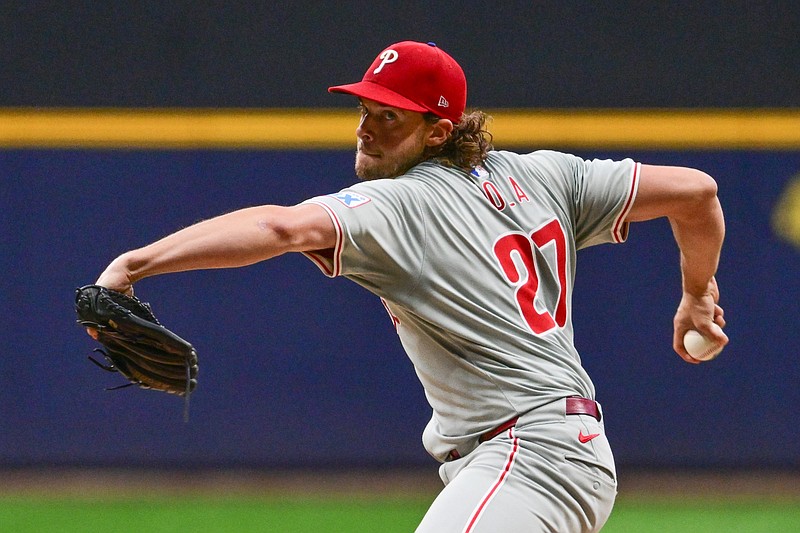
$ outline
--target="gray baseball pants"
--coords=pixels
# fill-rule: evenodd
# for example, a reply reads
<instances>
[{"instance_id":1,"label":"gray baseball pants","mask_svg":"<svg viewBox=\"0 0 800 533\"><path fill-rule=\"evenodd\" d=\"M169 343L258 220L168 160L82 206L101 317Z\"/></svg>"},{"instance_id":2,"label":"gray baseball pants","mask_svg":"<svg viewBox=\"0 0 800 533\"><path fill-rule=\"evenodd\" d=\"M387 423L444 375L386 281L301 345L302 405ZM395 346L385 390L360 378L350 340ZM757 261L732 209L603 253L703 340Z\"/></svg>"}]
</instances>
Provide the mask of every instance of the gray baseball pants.
<instances>
[{"instance_id":1,"label":"gray baseball pants","mask_svg":"<svg viewBox=\"0 0 800 533\"><path fill-rule=\"evenodd\" d=\"M616 474L613 457L602 422L589 415L566 415L566 399L562 399L520 416L514 427L483 443L465 457L443 463L440 468L440 475L445 485L418 527L417 533L478 533L547 532L570 533L599 531L609 517L617 492Z\"/></svg>"}]
</instances>

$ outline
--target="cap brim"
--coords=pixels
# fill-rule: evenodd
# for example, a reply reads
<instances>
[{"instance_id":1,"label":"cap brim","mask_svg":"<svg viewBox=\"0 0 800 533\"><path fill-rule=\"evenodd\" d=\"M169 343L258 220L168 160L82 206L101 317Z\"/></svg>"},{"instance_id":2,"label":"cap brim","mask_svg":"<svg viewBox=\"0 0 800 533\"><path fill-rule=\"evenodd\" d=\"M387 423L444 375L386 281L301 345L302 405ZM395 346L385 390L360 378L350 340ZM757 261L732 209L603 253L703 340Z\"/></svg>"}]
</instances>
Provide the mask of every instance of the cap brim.
<instances>
[{"instance_id":1,"label":"cap brim","mask_svg":"<svg viewBox=\"0 0 800 533\"><path fill-rule=\"evenodd\" d=\"M373 82L365 81L355 83L330 87L328 91L334 93L340 93L349 94L375 101L381 104L402 109L423 113L428 112L428 109L408 99L393 91Z\"/></svg>"}]
</instances>

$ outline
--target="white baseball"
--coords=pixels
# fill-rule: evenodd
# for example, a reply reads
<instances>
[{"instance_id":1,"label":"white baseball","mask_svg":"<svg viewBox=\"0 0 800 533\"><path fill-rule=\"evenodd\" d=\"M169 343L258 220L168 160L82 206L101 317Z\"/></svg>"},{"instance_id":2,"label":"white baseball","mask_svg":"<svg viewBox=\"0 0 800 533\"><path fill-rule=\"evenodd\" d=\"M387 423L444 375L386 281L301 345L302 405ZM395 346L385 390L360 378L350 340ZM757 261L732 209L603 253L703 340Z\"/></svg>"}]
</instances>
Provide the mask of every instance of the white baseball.
<instances>
[{"instance_id":1,"label":"white baseball","mask_svg":"<svg viewBox=\"0 0 800 533\"><path fill-rule=\"evenodd\" d=\"M688 353L695 359L702 361L708 361L714 359L722 350L723 346L705 337L696 330L688 330L684 337L684 345Z\"/></svg>"}]
</instances>

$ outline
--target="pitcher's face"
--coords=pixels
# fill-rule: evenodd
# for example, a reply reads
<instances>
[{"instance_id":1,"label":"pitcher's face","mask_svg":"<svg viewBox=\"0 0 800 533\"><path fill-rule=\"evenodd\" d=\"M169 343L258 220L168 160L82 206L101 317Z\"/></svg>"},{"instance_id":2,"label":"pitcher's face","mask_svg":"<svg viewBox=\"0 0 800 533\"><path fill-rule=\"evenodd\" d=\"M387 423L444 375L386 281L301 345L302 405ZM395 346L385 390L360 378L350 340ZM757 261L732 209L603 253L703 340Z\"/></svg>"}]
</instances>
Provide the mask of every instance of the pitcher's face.
<instances>
[{"instance_id":1,"label":"pitcher's face","mask_svg":"<svg viewBox=\"0 0 800 533\"><path fill-rule=\"evenodd\" d=\"M422 113L410 111L383 105L371 100L361 99L361 119L356 132L358 138L355 165L356 176L363 180L391 178L401 175L424 159L431 127L424 117Z\"/></svg>"}]
</instances>

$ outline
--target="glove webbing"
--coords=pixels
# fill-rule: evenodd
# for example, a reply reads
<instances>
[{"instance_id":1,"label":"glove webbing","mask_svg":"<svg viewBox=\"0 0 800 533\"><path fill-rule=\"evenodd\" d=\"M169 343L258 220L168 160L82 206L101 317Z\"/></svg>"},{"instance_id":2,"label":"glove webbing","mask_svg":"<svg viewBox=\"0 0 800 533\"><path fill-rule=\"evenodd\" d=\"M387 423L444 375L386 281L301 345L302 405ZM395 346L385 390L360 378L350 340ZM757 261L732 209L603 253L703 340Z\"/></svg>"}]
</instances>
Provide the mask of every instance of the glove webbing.
<instances>
[{"instance_id":1,"label":"glove webbing","mask_svg":"<svg viewBox=\"0 0 800 533\"><path fill-rule=\"evenodd\" d=\"M189 419L189 406L191 391L191 366L188 360L185 363L185 373L186 379L185 384L184 403L183 418L185 424ZM102 369L109 372L119 372L114 364L106 365L101 363L91 356L87 356L89 360ZM131 382L133 381L118 386L105 388L106 391L118 390L136 385L142 385L142 382ZM108 362L112 360L102 348L97 348L92 351L101 353Z\"/></svg>"}]
</instances>

